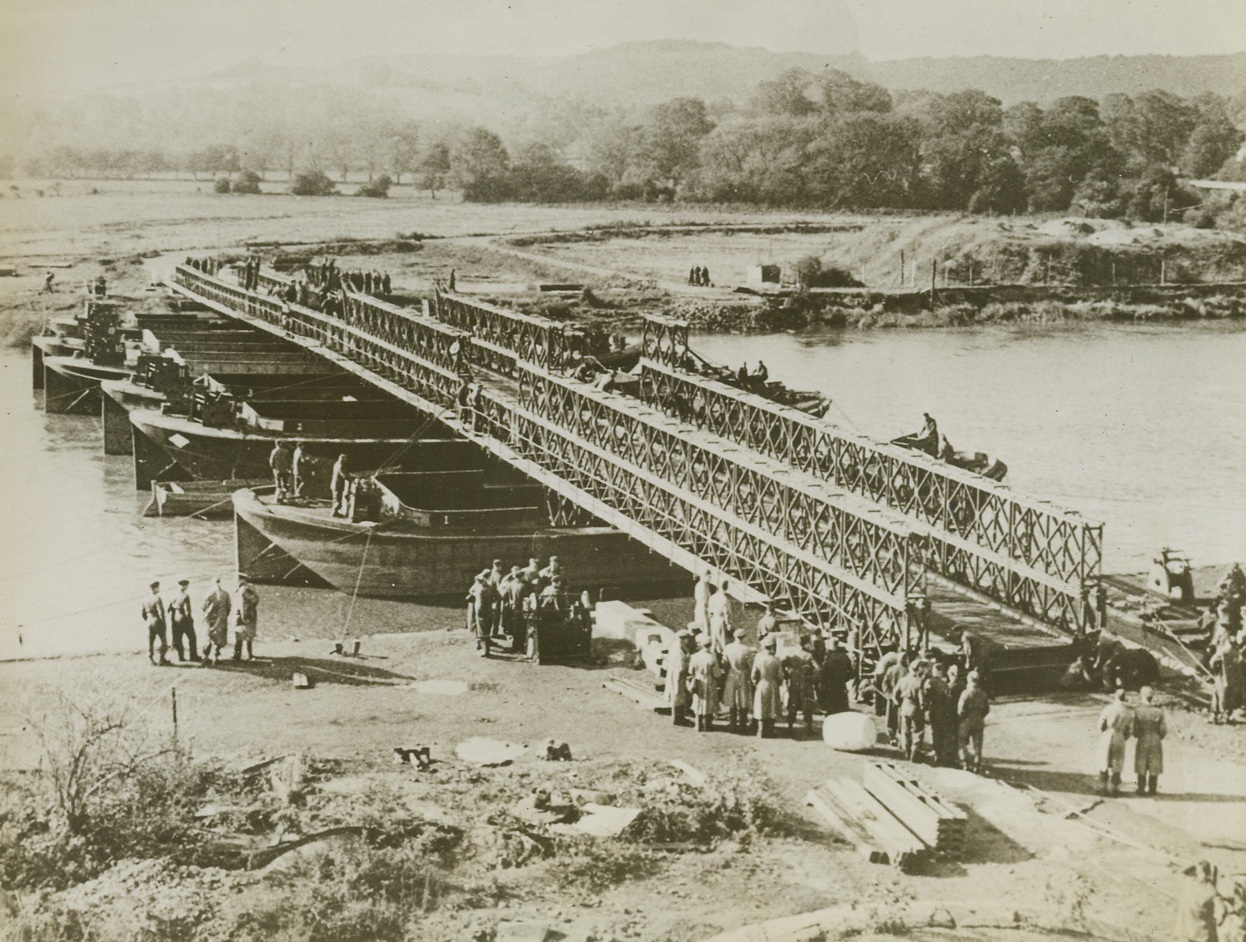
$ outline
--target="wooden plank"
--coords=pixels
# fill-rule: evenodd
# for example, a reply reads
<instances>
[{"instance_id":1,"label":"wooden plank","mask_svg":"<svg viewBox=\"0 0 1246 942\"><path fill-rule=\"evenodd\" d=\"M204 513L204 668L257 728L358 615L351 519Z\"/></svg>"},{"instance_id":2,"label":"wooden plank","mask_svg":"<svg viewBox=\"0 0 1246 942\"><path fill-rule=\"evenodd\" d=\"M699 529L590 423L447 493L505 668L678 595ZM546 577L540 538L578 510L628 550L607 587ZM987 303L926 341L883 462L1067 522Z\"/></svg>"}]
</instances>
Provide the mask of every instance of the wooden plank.
<instances>
[{"instance_id":1,"label":"wooden plank","mask_svg":"<svg viewBox=\"0 0 1246 942\"><path fill-rule=\"evenodd\" d=\"M873 840L887 852L892 863L901 867L909 865L925 855L926 845L880 802L866 791L861 784L850 779L831 779L824 785L830 793L870 834Z\"/></svg>"},{"instance_id":2,"label":"wooden plank","mask_svg":"<svg viewBox=\"0 0 1246 942\"><path fill-rule=\"evenodd\" d=\"M806 793L806 804L814 808L848 843L852 844L863 857L872 863L886 864L891 862L887 852L876 844L873 837L864 827L854 820L850 812L840 804L824 786L817 786Z\"/></svg>"},{"instance_id":3,"label":"wooden plank","mask_svg":"<svg viewBox=\"0 0 1246 942\"><path fill-rule=\"evenodd\" d=\"M966 817L919 784L898 767L890 763L867 763L863 775L864 787L927 845L941 851L952 852L959 850L963 843Z\"/></svg>"},{"instance_id":4,"label":"wooden plank","mask_svg":"<svg viewBox=\"0 0 1246 942\"><path fill-rule=\"evenodd\" d=\"M655 710L667 707L665 699L651 690L647 690L640 685L621 678L610 678L603 682L603 686L632 700L642 706Z\"/></svg>"}]
</instances>

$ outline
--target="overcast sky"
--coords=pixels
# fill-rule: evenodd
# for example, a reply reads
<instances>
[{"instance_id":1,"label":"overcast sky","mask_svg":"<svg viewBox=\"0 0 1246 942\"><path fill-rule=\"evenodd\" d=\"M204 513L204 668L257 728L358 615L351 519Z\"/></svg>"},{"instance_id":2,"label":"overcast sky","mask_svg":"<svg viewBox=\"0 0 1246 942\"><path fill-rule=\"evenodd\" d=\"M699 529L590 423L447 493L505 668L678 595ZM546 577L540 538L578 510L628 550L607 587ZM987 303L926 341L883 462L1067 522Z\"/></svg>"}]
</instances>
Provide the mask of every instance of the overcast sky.
<instances>
[{"instance_id":1,"label":"overcast sky","mask_svg":"<svg viewBox=\"0 0 1246 942\"><path fill-rule=\"evenodd\" d=\"M1102 54L1166 53L1179 55L1246 51L1246 0L509 0L111 0L0 0L0 87L7 96L47 87L105 86L203 73L254 58L273 64L316 65L368 55L417 54L422 51L553 56L581 53L625 41L672 38L709 40L788 51L840 53L857 49L873 60L920 56L983 55L1066 58Z\"/></svg>"}]
</instances>

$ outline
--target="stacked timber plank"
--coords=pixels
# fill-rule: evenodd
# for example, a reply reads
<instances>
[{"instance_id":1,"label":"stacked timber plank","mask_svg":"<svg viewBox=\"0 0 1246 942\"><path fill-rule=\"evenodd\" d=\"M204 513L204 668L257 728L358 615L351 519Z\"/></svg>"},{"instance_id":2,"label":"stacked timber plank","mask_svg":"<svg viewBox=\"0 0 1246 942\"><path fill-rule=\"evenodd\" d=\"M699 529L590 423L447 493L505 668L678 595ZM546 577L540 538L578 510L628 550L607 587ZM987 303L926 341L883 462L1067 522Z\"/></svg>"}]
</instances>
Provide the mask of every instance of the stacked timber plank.
<instances>
[{"instance_id":1,"label":"stacked timber plank","mask_svg":"<svg viewBox=\"0 0 1246 942\"><path fill-rule=\"evenodd\" d=\"M866 763L862 783L847 778L831 779L807 793L806 801L870 861L909 869L933 854L955 856L960 854L965 845L966 815L936 794L901 766L885 763Z\"/></svg>"},{"instance_id":2,"label":"stacked timber plank","mask_svg":"<svg viewBox=\"0 0 1246 942\"><path fill-rule=\"evenodd\" d=\"M896 764L887 762L875 763L866 763L863 775L863 786L884 804L902 823L928 846L938 852L951 856L959 855L964 848L967 816L931 790L911 773Z\"/></svg>"}]
</instances>

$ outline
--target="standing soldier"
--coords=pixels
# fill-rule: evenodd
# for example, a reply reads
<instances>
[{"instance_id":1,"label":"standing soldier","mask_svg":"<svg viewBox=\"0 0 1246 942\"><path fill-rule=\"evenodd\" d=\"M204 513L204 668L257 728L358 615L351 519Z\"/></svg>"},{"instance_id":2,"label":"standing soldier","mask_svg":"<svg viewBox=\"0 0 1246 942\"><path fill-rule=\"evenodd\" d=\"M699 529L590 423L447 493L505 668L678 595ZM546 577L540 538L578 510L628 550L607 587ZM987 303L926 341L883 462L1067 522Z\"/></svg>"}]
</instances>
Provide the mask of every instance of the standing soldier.
<instances>
[{"instance_id":1,"label":"standing soldier","mask_svg":"<svg viewBox=\"0 0 1246 942\"><path fill-rule=\"evenodd\" d=\"M757 624L757 635L759 642L763 642L768 636L777 630L778 624L778 620L774 613L772 602L767 601L764 607L764 611Z\"/></svg>"},{"instance_id":2,"label":"standing soldier","mask_svg":"<svg viewBox=\"0 0 1246 942\"><path fill-rule=\"evenodd\" d=\"M787 722L789 733L793 730L796 716L798 712L803 714L806 731L812 731L812 715L814 707L814 687L815 667L812 655L809 650L810 642L808 637L802 635L799 649L783 659L783 666L786 677L787 691Z\"/></svg>"},{"instance_id":3,"label":"standing soldier","mask_svg":"<svg viewBox=\"0 0 1246 942\"><path fill-rule=\"evenodd\" d=\"M925 704L930 729L935 764L941 766L954 766L956 750L956 702L947 681L946 666L936 663L925 689Z\"/></svg>"},{"instance_id":4,"label":"standing soldier","mask_svg":"<svg viewBox=\"0 0 1246 942\"><path fill-rule=\"evenodd\" d=\"M708 606L714 587L710 580L710 575L708 571L702 573L694 587L694 615L693 620L698 632L709 632L709 617Z\"/></svg>"},{"instance_id":5,"label":"standing soldier","mask_svg":"<svg viewBox=\"0 0 1246 942\"><path fill-rule=\"evenodd\" d=\"M166 655L168 645L167 636L167 616L164 603L159 594L160 582L150 583L150 594L145 599L142 605L141 613L148 630L149 659L153 665L160 666L169 664ZM159 656L157 660L156 650L157 640L159 644Z\"/></svg>"},{"instance_id":6,"label":"standing soldier","mask_svg":"<svg viewBox=\"0 0 1246 942\"><path fill-rule=\"evenodd\" d=\"M751 674L754 652L744 641L742 637L732 634L732 638L726 646L724 653L727 667L723 696L723 700L729 712L731 729L736 732L741 726L747 727L752 703Z\"/></svg>"},{"instance_id":7,"label":"standing soldier","mask_svg":"<svg viewBox=\"0 0 1246 942\"><path fill-rule=\"evenodd\" d=\"M231 612L232 602L230 595L221 585L221 581L218 576L213 582L213 591L205 597L202 608L207 629L208 643L205 653L213 666L217 665L228 639L229 616Z\"/></svg>"},{"instance_id":8,"label":"standing soldier","mask_svg":"<svg viewBox=\"0 0 1246 942\"><path fill-rule=\"evenodd\" d=\"M963 767L967 771L978 772L981 768L985 719L989 713L990 705L986 694L980 685L980 677L976 671L970 671L967 676L967 684L958 704L959 726L959 743Z\"/></svg>"},{"instance_id":9,"label":"standing soldier","mask_svg":"<svg viewBox=\"0 0 1246 942\"><path fill-rule=\"evenodd\" d=\"M897 683L894 695L897 707L900 741L900 745L904 755L911 762L916 761L924 740L924 717L926 706L924 696L925 679L919 662L913 662Z\"/></svg>"},{"instance_id":10,"label":"standing soldier","mask_svg":"<svg viewBox=\"0 0 1246 942\"><path fill-rule=\"evenodd\" d=\"M269 460L270 467L273 472L277 503L284 503L291 491L293 464L293 457L285 442L278 440L270 453Z\"/></svg>"},{"instance_id":11,"label":"standing soldier","mask_svg":"<svg viewBox=\"0 0 1246 942\"><path fill-rule=\"evenodd\" d=\"M688 661L684 646L685 639L691 636L686 629L677 633L669 646L665 660L665 698L672 711L672 723L679 726L689 702L689 693L687 683Z\"/></svg>"},{"instance_id":12,"label":"standing soldier","mask_svg":"<svg viewBox=\"0 0 1246 942\"><path fill-rule=\"evenodd\" d=\"M493 633L498 597L497 589L488 581L489 570L484 570L476 576L468 592L469 614L476 639L476 648L484 656L488 656L490 651L490 640Z\"/></svg>"},{"instance_id":13,"label":"standing soldier","mask_svg":"<svg viewBox=\"0 0 1246 942\"><path fill-rule=\"evenodd\" d=\"M698 651L688 660L688 684L692 699L692 705L697 730L701 732L711 731L717 708L718 683L721 673L716 655L711 650L711 639L707 634L701 634L698 638Z\"/></svg>"},{"instance_id":14,"label":"standing soldier","mask_svg":"<svg viewBox=\"0 0 1246 942\"><path fill-rule=\"evenodd\" d=\"M841 642L837 636L832 635L829 642L829 647L821 666L819 677L819 689L823 711L829 715L849 711L849 698L846 686L854 680L855 670L851 656L843 650Z\"/></svg>"},{"instance_id":15,"label":"standing soldier","mask_svg":"<svg viewBox=\"0 0 1246 942\"><path fill-rule=\"evenodd\" d=\"M773 733L775 722L782 710L781 691L783 680L783 669L780 661L775 654L777 644L776 637L772 634L763 639L761 651L754 660L752 671L752 680L754 688L753 714L757 722L757 737L764 738Z\"/></svg>"},{"instance_id":16,"label":"standing soldier","mask_svg":"<svg viewBox=\"0 0 1246 942\"><path fill-rule=\"evenodd\" d=\"M301 496L303 488L303 477L309 468L304 464L305 456L302 442L296 442L291 458L291 472L292 492L294 497Z\"/></svg>"},{"instance_id":17,"label":"standing soldier","mask_svg":"<svg viewBox=\"0 0 1246 942\"><path fill-rule=\"evenodd\" d=\"M710 597L707 609L708 613L709 635L713 652L719 655L726 647L727 633L730 629L730 600L726 593L728 581L724 580L721 586Z\"/></svg>"},{"instance_id":18,"label":"standing soldier","mask_svg":"<svg viewBox=\"0 0 1246 942\"><path fill-rule=\"evenodd\" d=\"M1098 720L1099 740L1096 754L1099 772L1100 794L1105 796L1109 794L1109 780L1111 795L1118 794L1125 754L1127 739L1133 734L1134 714L1127 702L1126 692L1123 688L1117 690L1112 701L1104 708Z\"/></svg>"},{"instance_id":19,"label":"standing soldier","mask_svg":"<svg viewBox=\"0 0 1246 942\"><path fill-rule=\"evenodd\" d=\"M346 504L347 476L346 465L348 457L344 454L339 454L333 466L331 474L331 493L332 513L333 517L345 516L347 512Z\"/></svg>"},{"instance_id":20,"label":"standing soldier","mask_svg":"<svg viewBox=\"0 0 1246 942\"><path fill-rule=\"evenodd\" d=\"M238 584L233 605L235 625L235 638L233 660L241 660L242 652L245 645L248 660L254 660L253 645L257 632L259 595L245 574L238 574Z\"/></svg>"},{"instance_id":21,"label":"standing soldier","mask_svg":"<svg viewBox=\"0 0 1246 942\"><path fill-rule=\"evenodd\" d=\"M1135 767L1137 778L1137 794L1156 794L1159 776L1163 771L1163 740L1167 733L1165 717L1162 709L1153 704L1153 689L1145 685L1140 692L1140 702L1134 711L1134 736L1136 740Z\"/></svg>"},{"instance_id":22,"label":"standing soldier","mask_svg":"<svg viewBox=\"0 0 1246 942\"><path fill-rule=\"evenodd\" d=\"M179 589L167 602L166 609L170 623L172 638L172 645L177 654L180 663L186 661L185 653L188 649L190 661L199 661L191 602L187 590L189 580L183 579L178 582Z\"/></svg>"},{"instance_id":23,"label":"standing soldier","mask_svg":"<svg viewBox=\"0 0 1246 942\"><path fill-rule=\"evenodd\" d=\"M1212 706L1213 722L1219 724L1226 721L1232 722L1232 713L1240 704L1240 694L1242 666L1241 652L1235 640L1231 635L1223 638L1208 663L1214 674Z\"/></svg>"}]
</instances>

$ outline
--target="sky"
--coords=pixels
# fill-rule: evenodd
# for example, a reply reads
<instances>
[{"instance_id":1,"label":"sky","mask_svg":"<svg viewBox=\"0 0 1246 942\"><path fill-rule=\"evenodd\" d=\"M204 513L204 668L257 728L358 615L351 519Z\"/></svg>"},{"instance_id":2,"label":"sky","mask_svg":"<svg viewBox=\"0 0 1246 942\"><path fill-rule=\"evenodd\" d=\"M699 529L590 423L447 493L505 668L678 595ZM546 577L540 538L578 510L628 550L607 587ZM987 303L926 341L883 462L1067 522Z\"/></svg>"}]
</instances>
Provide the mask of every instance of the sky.
<instances>
[{"instance_id":1,"label":"sky","mask_svg":"<svg viewBox=\"0 0 1246 942\"><path fill-rule=\"evenodd\" d=\"M858 50L870 59L987 55L1061 59L1102 54L1162 53L1180 55L1246 51L1246 0L509 0L201 0L0 0L0 93L10 96L51 88L101 88L204 74L252 59L275 65L323 65L367 55L417 54L422 51L534 56L570 56L630 40L691 39L832 55Z\"/></svg>"}]
</instances>

